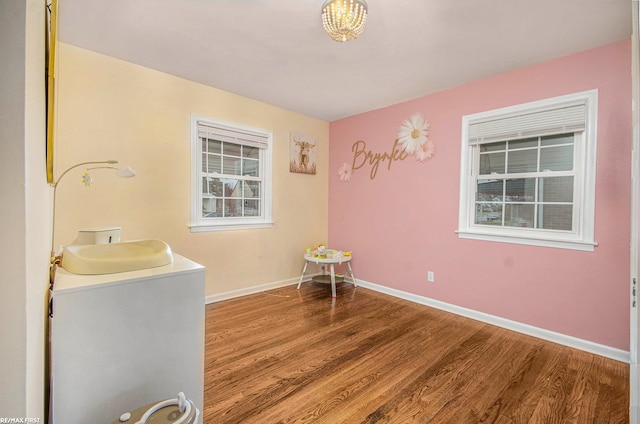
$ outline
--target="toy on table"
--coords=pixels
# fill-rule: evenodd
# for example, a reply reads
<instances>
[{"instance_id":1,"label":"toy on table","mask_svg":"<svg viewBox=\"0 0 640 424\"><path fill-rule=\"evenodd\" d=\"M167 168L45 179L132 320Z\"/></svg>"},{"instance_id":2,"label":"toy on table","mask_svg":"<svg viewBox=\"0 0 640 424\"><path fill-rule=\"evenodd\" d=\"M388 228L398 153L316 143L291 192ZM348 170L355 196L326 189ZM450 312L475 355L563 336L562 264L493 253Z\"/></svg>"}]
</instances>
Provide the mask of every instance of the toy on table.
<instances>
[{"instance_id":1,"label":"toy on table","mask_svg":"<svg viewBox=\"0 0 640 424\"><path fill-rule=\"evenodd\" d=\"M352 255L350 251L345 252L333 249L329 249L323 244L319 244L316 248L312 250L311 248L307 247L305 252L305 256L311 256L318 259L331 259L343 257L348 257Z\"/></svg>"}]
</instances>

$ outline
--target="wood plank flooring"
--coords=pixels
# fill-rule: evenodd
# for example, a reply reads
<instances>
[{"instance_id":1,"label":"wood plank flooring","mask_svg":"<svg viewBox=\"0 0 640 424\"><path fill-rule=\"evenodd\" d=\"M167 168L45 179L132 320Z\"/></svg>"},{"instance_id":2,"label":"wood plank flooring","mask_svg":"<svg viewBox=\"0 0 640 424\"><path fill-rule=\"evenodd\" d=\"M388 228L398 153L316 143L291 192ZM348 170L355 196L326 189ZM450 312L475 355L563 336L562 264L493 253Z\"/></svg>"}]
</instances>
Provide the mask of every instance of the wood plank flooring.
<instances>
[{"instance_id":1,"label":"wood plank flooring","mask_svg":"<svg viewBox=\"0 0 640 424\"><path fill-rule=\"evenodd\" d=\"M294 286L208 305L206 315L205 402L203 410L205 424L292 423L439 423L456 424L479 423L555 423L596 424L629 423L629 365L381 294L345 283L338 285L338 298L332 302L329 285L306 282L298 292Z\"/></svg>"}]
</instances>

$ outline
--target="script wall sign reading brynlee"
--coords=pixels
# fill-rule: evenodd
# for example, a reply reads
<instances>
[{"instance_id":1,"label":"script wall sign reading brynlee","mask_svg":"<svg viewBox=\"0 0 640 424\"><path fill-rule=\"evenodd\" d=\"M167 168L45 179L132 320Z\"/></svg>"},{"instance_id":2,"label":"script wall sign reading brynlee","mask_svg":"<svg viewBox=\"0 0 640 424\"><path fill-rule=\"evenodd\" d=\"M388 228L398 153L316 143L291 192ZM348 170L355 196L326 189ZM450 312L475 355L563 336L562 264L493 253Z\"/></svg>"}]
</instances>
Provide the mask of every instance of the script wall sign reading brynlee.
<instances>
[{"instance_id":1,"label":"script wall sign reading brynlee","mask_svg":"<svg viewBox=\"0 0 640 424\"><path fill-rule=\"evenodd\" d=\"M371 167L369 177L374 180L381 162L387 161L387 169L390 170L391 166L394 161L402 161L413 154L418 161L423 162L433 157L435 150L435 144L428 137L429 125L421 114L416 113L409 119L404 121L398 132L398 136L389 152L377 153L366 149L366 142L362 140L356 141L351 148L354 155L351 164L345 162L339 170L338 174L340 179L345 182L349 181L355 171L361 168L368 163Z\"/></svg>"}]
</instances>

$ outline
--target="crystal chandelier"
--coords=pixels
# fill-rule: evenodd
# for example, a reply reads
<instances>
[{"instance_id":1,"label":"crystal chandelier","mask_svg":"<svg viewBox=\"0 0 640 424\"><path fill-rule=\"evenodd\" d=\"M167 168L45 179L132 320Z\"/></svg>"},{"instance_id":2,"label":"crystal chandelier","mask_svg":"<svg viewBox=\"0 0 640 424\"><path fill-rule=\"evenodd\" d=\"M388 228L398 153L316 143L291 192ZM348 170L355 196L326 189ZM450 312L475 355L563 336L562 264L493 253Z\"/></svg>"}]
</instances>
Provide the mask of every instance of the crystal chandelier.
<instances>
[{"instance_id":1,"label":"crystal chandelier","mask_svg":"<svg viewBox=\"0 0 640 424\"><path fill-rule=\"evenodd\" d=\"M322 17L323 25L326 31L333 40L341 42L356 39L364 30L367 18L367 5L365 0L326 0L322 7Z\"/></svg>"}]
</instances>

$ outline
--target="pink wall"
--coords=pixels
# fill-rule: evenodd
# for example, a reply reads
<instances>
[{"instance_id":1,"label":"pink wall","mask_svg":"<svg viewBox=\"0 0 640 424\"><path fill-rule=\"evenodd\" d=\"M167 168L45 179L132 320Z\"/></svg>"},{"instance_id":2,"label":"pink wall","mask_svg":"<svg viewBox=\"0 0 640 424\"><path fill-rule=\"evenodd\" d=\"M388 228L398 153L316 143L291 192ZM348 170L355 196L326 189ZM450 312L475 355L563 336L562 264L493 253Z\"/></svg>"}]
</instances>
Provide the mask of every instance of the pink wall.
<instances>
[{"instance_id":1,"label":"pink wall","mask_svg":"<svg viewBox=\"0 0 640 424\"><path fill-rule=\"evenodd\" d=\"M333 122L330 126L329 241L330 247L354 251L353 267L357 278L366 281L624 350L629 350L629 255L631 116L630 41L624 41L485 79L403 103ZM588 252L461 239L457 237L460 173L461 118L465 115L591 89L599 89L595 239L599 243L594 252ZM353 161L352 144L361 139L373 153L390 152L402 121L417 112L422 113L430 124L430 139L436 143L436 156L422 164L412 157L392 163L390 171L382 162L374 179L370 179L368 164L356 171L349 182L339 181L338 172L343 163ZM435 283L426 283L428 269L435 272Z\"/></svg>"}]
</instances>

